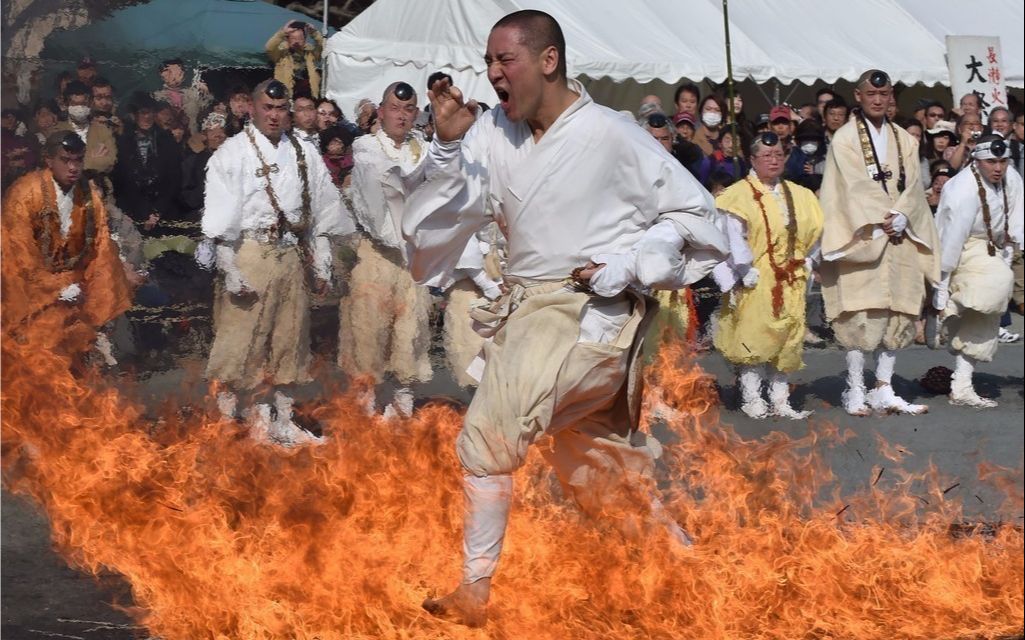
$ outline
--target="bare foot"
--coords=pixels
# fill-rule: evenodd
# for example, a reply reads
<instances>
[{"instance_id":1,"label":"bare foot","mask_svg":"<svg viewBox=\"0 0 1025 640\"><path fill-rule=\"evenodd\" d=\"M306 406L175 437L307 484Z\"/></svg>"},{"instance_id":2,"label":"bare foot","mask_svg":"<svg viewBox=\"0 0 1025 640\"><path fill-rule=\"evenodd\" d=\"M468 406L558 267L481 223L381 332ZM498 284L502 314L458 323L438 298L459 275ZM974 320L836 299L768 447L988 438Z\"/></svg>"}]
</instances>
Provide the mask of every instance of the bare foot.
<instances>
[{"instance_id":1,"label":"bare foot","mask_svg":"<svg viewBox=\"0 0 1025 640\"><path fill-rule=\"evenodd\" d=\"M490 590L490 578L484 578L469 584L462 583L451 593L441 598L435 599L428 598L422 603L422 607L432 615L441 619L473 628L484 626L487 620L487 606Z\"/></svg>"}]
</instances>

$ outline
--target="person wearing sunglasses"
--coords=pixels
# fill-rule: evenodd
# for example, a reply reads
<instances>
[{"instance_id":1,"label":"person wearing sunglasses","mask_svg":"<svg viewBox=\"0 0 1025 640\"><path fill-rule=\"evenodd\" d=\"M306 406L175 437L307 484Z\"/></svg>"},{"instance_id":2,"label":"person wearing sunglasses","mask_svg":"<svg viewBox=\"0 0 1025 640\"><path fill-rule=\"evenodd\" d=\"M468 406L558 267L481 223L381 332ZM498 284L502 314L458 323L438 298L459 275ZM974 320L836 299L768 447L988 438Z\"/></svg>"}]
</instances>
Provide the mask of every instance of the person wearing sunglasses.
<instances>
[{"instance_id":1,"label":"person wearing sunglasses","mask_svg":"<svg viewBox=\"0 0 1025 640\"><path fill-rule=\"evenodd\" d=\"M131 290L118 248L110 234L106 209L99 188L82 177L86 145L75 132L59 131L49 135L43 148L45 166L21 176L7 191L3 199L0 237L3 259L1 266L3 304L1 308L4 341L14 338L40 349L51 350L67 356L78 356L95 344L109 346L109 341L98 333L102 326L131 307Z\"/></svg>"},{"instance_id":2,"label":"person wearing sunglasses","mask_svg":"<svg viewBox=\"0 0 1025 640\"><path fill-rule=\"evenodd\" d=\"M936 216L940 244L942 280L934 289L932 305L935 310L928 318L927 340L937 347L937 324L941 323L946 330L949 348L955 357L955 367L951 379L950 404L981 408L996 408L997 401L979 395L973 387L972 378L976 363L991 361L999 344L1001 315L1006 311L1014 286L1012 263L1015 251L1022 249L1024 220L1022 178L1009 166L1010 150L1006 141L997 133L981 137L972 154L972 161L944 186Z\"/></svg>"},{"instance_id":3,"label":"person wearing sunglasses","mask_svg":"<svg viewBox=\"0 0 1025 640\"><path fill-rule=\"evenodd\" d=\"M823 227L823 213L813 192L792 182L782 179L786 156L778 134L766 132L756 137L750 147L751 172L716 197L716 207L724 213L731 256L715 268L714 276L724 294L714 344L727 360L739 368L738 376L743 412L754 419L776 416L792 419L805 419L812 412L795 410L790 404L789 374L801 368L804 338L806 329L805 314L807 288ZM768 404L762 396L762 387L768 379Z\"/></svg>"},{"instance_id":4,"label":"person wearing sunglasses","mask_svg":"<svg viewBox=\"0 0 1025 640\"><path fill-rule=\"evenodd\" d=\"M847 388L843 395L843 406L850 415L866 416L873 412L919 414L928 411L925 405L910 403L895 394L891 382L897 350L910 346L916 334L915 325L926 296L925 282L936 283L939 278L938 238L919 173L921 168L915 139L885 116L894 89L887 73L871 69L860 76L853 94L858 107L852 119L835 132L831 142L820 192L820 205L828 214L822 238L823 263L820 269L824 305L838 343L847 351ZM866 392L864 377L864 352L876 353L876 388Z\"/></svg>"},{"instance_id":5,"label":"person wearing sunglasses","mask_svg":"<svg viewBox=\"0 0 1025 640\"><path fill-rule=\"evenodd\" d=\"M430 337L429 313L433 302L428 288L417 284L409 273L401 227L405 197L422 182L426 145L421 133L413 127L419 111L417 93L407 82L393 82L385 90L376 113L380 127L376 132L357 137L352 146L353 165L349 193L354 213L363 234L357 249L357 262L350 275L349 294L340 303L338 365L351 376L370 375L378 385L391 376L399 383L392 400L383 410L388 417L411 415L413 399L412 384L431 380L433 374L428 356ZM376 413L372 388L365 397L367 413Z\"/></svg>"},{"instance_id":6,"label":"person wearing sunglasses","mask_svg":"<svg viewBox=\"0 0 1025 640\"><path fill-rule=\"evenodd\" d=\"M228 139L213 153L207 165L202 222L202 235L213 244L217 274L213 340L205 376L219 384L218 407L227 419L244 418L249 421L251 437L258 442L288 447L323 442L298 423L289 389L310 382L310 297L329 291L333 264L329 237L355 233L355 224L321 158L320 149L300 140L289 131L289 93L286 85L276 80L264 80L252 92L252 119L239 134Z\"/></svg>"},{"instance_id":7,"label":"person wearing sunglasses","mask_svg":"<svg viewBox=\"0 0 1025 640\"><path fill-rule=\"evenodd\" d=\"M463 574L458 587L447 596L423 602L431 614L474 627L486 623L491 581L499 562L513 493L513 472L524 464L531 445L546 435L544 457L553 465L567 495L592 517L634 507L622 497L644 495L642 512L612 520L635 537L639 528L658 532L661 542L683 554L691 539L648 488L637 486L637 475L651 477L655 446L639 435L634 389L640 367L639 348L655 309L645 291L680 289L704 277L727 253L726 239L713 222L714 201L681 164L630 118L594 103L581 83L567 78L566 42L558 22L545 12L524 9L501 18L490 31L484 55L489 80L498 98L497 107L481 115L476 102L442 79L429 89L436 134L428 150L427 184L408 198L401 228L411 248L410 269L420 283L448 282L470 238L494 220L508 240L502 297L472 313L481 334L490 336L480 384L465 416L455 447L462 467L465 505Z\"/></svg>"}]
</instances>

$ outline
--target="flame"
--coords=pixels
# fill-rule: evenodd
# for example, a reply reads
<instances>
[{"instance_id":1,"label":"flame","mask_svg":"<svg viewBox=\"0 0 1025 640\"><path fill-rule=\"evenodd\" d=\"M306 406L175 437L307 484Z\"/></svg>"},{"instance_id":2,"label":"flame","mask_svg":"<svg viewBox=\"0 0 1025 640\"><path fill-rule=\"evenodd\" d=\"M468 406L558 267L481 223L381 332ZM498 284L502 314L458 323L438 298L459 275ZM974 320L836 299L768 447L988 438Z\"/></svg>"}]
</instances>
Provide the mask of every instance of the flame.
<instances>
[{"instance_id":1,"label":"flame","mask_svg":"<svg viewBox=\"0 0 1025 640\"><path fill-rule=\"evenodd\" d=\"M664 348L652 369L647 414L664 422L671 433L658 472L666 506L699 541L690 556L672 556L656 536L628 543L607 522L587 520L563 500L541 457L534 454L517 476L517 496L485 630L468 630L433 619L418 607L424 596L452 587L459 577L462 509L461 478L453 447L461 416L449 406L427 406L405 422L387 423L362 416L354 393L329 393L314 413L331 438L325 446L288 452L251 443L242 427L202 413L170 410L155 424L128 395L96 376L72 377L63 358L16 344L4 344L2 429L4 486L34 498L49 515L55 544L72 565L86 572L119 572L131 586L134 602L124 607L153 634L171 639L512 638L865 638L997 638L1021 633L1023 625L1023 542L1021 529L1000 523L983 534L951 535L950 525L961 521L960 502L943 494L943 477L934 469L917 476L890 469L856 496L840 497L820 451L851 436L828 424L814 424L807 436L793 440L778 433L747 442L718 420L713 382L676 349ZM1008 490L1008 508L1021 510L1020 472L989 466L979 472ZM896 462L906 451L881 443Z\"/></svg>"}]
</instances>

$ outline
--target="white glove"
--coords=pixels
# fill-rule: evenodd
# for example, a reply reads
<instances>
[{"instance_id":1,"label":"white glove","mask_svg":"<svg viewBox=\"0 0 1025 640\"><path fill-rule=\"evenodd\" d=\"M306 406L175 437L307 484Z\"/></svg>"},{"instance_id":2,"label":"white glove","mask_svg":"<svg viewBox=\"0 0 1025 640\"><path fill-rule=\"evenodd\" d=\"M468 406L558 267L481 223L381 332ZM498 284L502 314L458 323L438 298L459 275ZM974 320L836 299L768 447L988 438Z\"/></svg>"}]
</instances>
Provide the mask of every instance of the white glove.
<instances>
[{"instance_id":1,"label":"white glove","mask_svg":"<svg viewBox=\"0 0 1025 640\"><path fill-rule=\"evenodd\" d=\"M320 236L314 237L313 250L313 262L314 272L317 279L326 282L330 282L333 274L332 267L332 250L330 240L327 236Z\"/></svg>"},{"instance_id":2,"label":"white glove","mask_svg":"<svg viewBox=\"0 0 1025 640\"><path fill-rule=\"evenodd\" d=\"M496 300L503 294L497 283L490 279L483 270L478 270L471 278L487 299L492 300Z\"/></svg>"},{"instance_id":3,"label":"white glove","mask_svg":"<svg viewBox=\"0 0 1025 640\"><path fill-rule=\"evenodd\" d=\"M633 252L625 254L597 254L591 257L592 263L606 265L590 278L591 289L598 295L605 297L613 297L619 294L636 279L635 271L636 257Z\"/></svg>"},{"instance_id":4,"label":"white glove","mask_svg":"<svg viewBox=\"0 0 1025 640\"><path fill-rule=\"evenodd\" d=\"M233 248L227 245L220 244L216 248L216 260L217 266L224 276L224 280L225 286L229 293L237 295L251 289L248 283L242 275L236 264L236 254Z\"/></svg>"},{"instance_id":5,"label":"white glove","mask_svg":"<svg viewBox=\"0 0 1025 640\"><path fill-rule=\"evenodd\" d=\"M900 212L891 210L891 212L894 216L891 222L891 225L895 233L902 234L907 227L908 221L906 216Z\"/></svg>"},{"instance_id":6,"label":"white glove","mask_svg":"<svg viewBox=\"0 0 1025 640\"><path fill-rule=\"evenodd\" d=\"M62 289L58 296L58 300L69 303L78 301L82 293L81 286L77 283L68 284L64 289Z\"/></svg>"},{"instance_id":7,"label":"white glove","mask_svg":"<svg viewBox=\"0 0 1025 640\"><path fill-rule=\"evenodd\" d=\"M760 273L755 267L749 267L742 277L742 283L745 288L753 288L758 284Z\"/></svg>"},{"instance_id":8,"label":"white glove","mask_svg":"<svg viewBox=\"0 0 1025 640\"><path fill-rule=\"evenodd\" d=\"M933 308L939 311L945 310L949 299L949 281L945 278L934 287L933 292L932 304Z\"/></svg>"},{"instance_id":9,"label":"white glove","mask_svg":"<svg viewBox=\"0 0 1025 640\"><path fill-rule=\"evenodd\" d=\"M195 260L200 267L208 271L213 269L216 261L215 246L212 240L208 238L204 238L197 246L194 255Z\"/></svg>"}]
</instances>

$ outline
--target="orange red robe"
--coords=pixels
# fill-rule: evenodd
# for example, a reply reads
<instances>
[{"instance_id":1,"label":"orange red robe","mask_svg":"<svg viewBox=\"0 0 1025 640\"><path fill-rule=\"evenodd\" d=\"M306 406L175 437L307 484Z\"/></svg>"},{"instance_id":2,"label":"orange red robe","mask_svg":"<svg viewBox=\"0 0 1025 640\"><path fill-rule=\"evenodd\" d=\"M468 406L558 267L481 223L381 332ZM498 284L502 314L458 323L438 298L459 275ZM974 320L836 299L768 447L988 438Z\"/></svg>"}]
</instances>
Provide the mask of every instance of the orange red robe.
<instances>
[{"instance_id":1,"label":"orange red robe","mask_svg":"<svg viewBox=\"0 0 1025 640\"><path fill-rule=\"evenodd\" d=\"M131 305L131 290L114 241L110 236L106 213L99 192L94 185L76 185L70 230L65 238L61 234L55 182L48 168L24 175L10 187L4 197L0 222L2 297L0 313L4 343L12 340L40 348L55 349L71 354L86 350L93 342L97 328L124 312ZM79 300L72 303L59 301L62 289L77 282L82 290Z\"/></svg>"}]
</instances>

